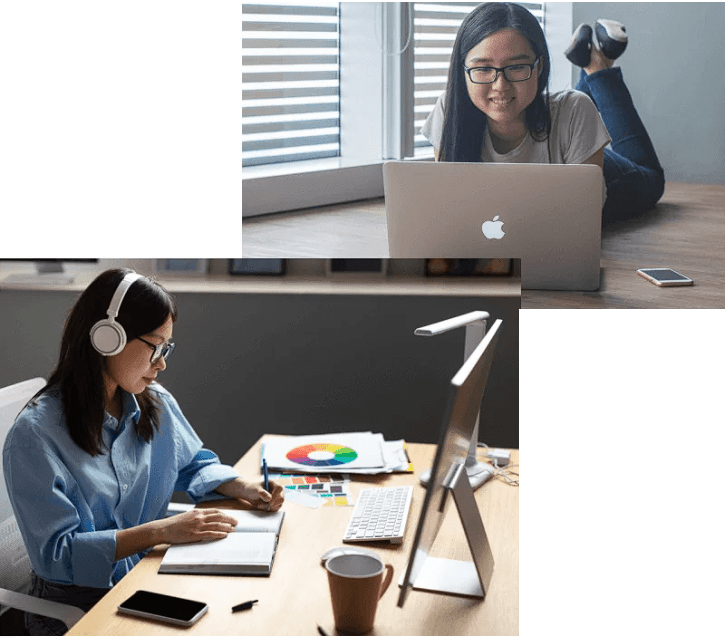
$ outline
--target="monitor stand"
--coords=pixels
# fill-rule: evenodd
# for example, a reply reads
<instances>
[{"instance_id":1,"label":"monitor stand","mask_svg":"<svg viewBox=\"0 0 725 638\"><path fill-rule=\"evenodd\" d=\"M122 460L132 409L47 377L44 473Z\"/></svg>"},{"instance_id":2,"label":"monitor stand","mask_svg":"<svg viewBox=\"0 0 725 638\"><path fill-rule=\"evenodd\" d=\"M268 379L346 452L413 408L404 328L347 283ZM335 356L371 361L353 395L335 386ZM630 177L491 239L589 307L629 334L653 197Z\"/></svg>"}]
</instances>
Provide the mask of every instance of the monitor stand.
<instances>
[{"instance_id":1,"label":"monitor stand","mask_svg":"<svg viewBox=\"0 0 725 638\"><path fill-rule=\"evenodd\" d=\"M445 505L445 499L452 493L474 562L427 556L412 586L415 589L450 594L484 598L489 587L494 566L494 561L481 516L477 507L470 482L462 464L455 464L452 470L452 475L445 485L446 495L441 501L441 511Z\"/></svg>"}]
</instances>

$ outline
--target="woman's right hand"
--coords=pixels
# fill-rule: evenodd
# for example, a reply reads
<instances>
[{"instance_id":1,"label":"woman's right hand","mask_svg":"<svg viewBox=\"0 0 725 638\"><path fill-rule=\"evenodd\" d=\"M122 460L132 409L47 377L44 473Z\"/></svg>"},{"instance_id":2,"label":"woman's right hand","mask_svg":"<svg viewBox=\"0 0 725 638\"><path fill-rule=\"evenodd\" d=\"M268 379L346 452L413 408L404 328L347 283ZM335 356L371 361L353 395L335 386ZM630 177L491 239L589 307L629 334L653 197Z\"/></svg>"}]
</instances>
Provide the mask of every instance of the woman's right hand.
<instances>
[{"instance_id":1,"label":"woman's right hand","mask_svg":"<svg viewBox=\"0 0 725 638\"><path fill-rule=\"evenodd\" d=\"M178 544L209 540L218 540L224 538L235 529L237 520L217 509L194 509L162 520L162 534L163 542L171 544Z\"/></svg>"}]
</instances>

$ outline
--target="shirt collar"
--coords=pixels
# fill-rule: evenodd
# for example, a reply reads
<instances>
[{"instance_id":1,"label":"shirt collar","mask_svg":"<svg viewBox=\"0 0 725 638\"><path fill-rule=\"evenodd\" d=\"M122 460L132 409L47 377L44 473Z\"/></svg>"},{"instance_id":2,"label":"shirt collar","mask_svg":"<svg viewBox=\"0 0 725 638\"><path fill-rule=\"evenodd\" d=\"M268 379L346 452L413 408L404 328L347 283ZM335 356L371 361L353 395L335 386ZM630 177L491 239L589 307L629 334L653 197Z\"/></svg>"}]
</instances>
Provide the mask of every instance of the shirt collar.
<instances>
[{"instance_id":1,"label":"shirt collar","mask_svg":"<svg viewBox=\"0 0 725 638\"><path fill-rule=\"evenodd\" d=\"M138 423L141 415L140 407L137 400L135 395L125 392L124 393L124 415L129 417L135 422L133 423Z\"/></svg>"},{"instance_id":2,"label":"shirt collar","mask_svg":"<svg viewBox=\"0 0 725 638\"><path fill-rule=\"evenodd\" d=\"M122 393L122 414L119 420L119 424L123 422L125 419L130 418L134 423L138 423L141 415L141 410L135 395L124 391ZM114 418L106 411L105 416L104 423L115 429L113 425Z\"/></svg>"}]
</instances>

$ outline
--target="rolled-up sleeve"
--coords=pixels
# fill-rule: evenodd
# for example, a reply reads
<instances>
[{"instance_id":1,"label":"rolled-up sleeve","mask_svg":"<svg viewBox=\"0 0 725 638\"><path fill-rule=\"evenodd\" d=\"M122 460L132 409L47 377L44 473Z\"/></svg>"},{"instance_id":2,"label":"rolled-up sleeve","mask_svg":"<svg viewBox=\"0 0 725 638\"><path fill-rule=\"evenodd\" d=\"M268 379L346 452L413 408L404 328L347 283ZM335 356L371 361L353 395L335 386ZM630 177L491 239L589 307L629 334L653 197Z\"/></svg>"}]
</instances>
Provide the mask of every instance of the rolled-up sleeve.
<instances>
[{"instance_id":1,"label":"rolled-up sleeve","mask_svg":"<svg viewBox=\"0 0 725 638\"><path fill-rule=\"evenodd\" d=\"M222 464L215 453L203 447L203 444L183 414L175 400L171 395L167 395L167 403L174 419L174 433L178 467L179 467L178 478L174 489L185 492L196 502L225 498L213 491L221 485L238 477L238 473L229 465Z\"/></svg>"},{"instance_id":2,"label":"rolled-up sleeve","mask_svg":"<svg viewBox=\"0 0 725 638\"><path fill-rule=\"evenodd\" d=\"M62 583L98 587L111 587L116 548L116 530L95 530L91 522L93 517L77 510L70 497L79 488L72 476L57 460L42 450L34 447L13 446L5 449L3 460L7 488L33 569L51 580Z\"/></svg>"},{"instance_id":3,"label":"rolled-up sleeve","mask_svg":"<svg viewBox=\"0 0 725 638\"><path fill-rule=\"evenodd\" d=\"M213 492L220 485L234 479L239 476L230 466L222 464L214 453L202 447L197 453L190 463L181 469L175 489L187 492L194 501L211 500L222 498L227 498Z\"/></svg>"}]
</instances>

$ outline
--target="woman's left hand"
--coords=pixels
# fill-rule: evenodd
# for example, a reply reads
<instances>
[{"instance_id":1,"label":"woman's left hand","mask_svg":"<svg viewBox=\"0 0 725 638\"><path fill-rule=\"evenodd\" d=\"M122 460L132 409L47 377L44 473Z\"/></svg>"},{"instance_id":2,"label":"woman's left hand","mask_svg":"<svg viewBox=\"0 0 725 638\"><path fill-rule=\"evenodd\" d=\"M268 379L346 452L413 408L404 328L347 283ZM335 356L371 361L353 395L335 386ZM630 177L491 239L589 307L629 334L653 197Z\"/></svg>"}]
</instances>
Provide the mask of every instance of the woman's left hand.
<instances>
[{"instance_id":1,"label":"woman's left hand","mask_svg":"<svg viewBox=\"0 0 725 638\"><path fill-rule=\"evenodd\" d=\"M255 483L247 481L241 478L238 478L220 486L216 491L226 496L239 498L246 501L254 508L265 511L278 511L284 502L283 487L270 479L269 483L270 491L266 491L261 483Z\"/></svg>"}]
</instances>

